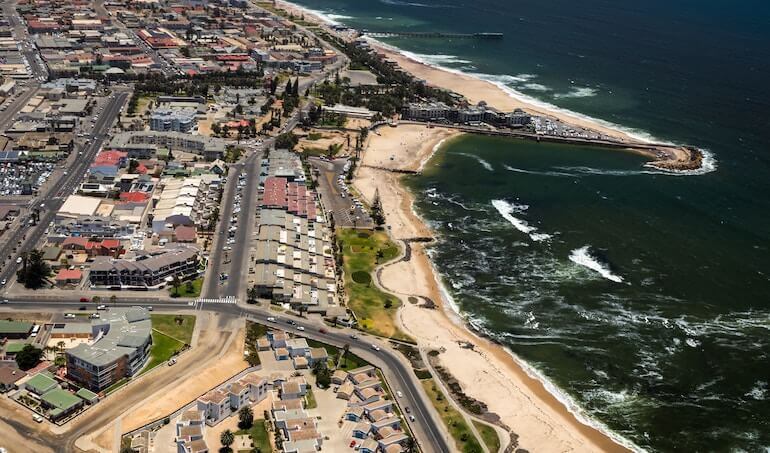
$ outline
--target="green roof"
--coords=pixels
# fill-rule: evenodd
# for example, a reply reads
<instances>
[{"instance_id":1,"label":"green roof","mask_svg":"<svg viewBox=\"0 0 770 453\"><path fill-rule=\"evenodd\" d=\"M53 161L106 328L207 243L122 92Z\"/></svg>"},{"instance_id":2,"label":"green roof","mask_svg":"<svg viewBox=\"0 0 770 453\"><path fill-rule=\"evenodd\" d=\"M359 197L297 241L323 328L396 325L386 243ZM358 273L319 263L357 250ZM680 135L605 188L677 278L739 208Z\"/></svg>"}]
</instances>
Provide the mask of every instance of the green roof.
<instances>
[{"instance_id":1,"label":"green roof","mask_svg":"<svg viewBox=\"0 0 770 453\"><path fill-rule=\"evenodd\" d=\"M6 353L17 353L21 351L28 343L20 342L11 343L9 342L6 347Z\"/></svg>"},{"instance_id":2,"label":"green roof","mask_svg":"<svg viewBox=\"0 0 770 453\"><path fill-rule=\"evenodd\" d=\"M33 325L32 323L17 321L0 320L0 336L3 334L15 334L28 333L32 329Z\"/></svg>"},{"instance_id":3,"label":"green roof","mask_svg":"<svg viewBox=\"0 0 770 453\"><path fill-rule=\"evenodd\" d=\"M82 402L81 398L63 389L58 388L45 393L41 398L41 400L56 408L66 412Z\"/></svg>"},{"instance_id":4,"label":"green roof","mask_svg":"<svg viewBox=\"0 0 770 453\"><path fill-rule=\"evenodd\" d=\"M47 375L43 373L39 373L28 380L25 384L26 387L31 390L38 394L44 394L50 391L58 385L54 379Z\"/></svg>"},{"instance_id":5,"label":"green roof","mask_svg":"<svg viewBox=\"0 0 770 453\"><path fill-rule=\"evenodd\" d=\"M83 388L82 388L76 392L76 395L81 398L87 401L92 401L97 398L99 398L97 394L87 389Z\"/></svg>"}]
</instances>

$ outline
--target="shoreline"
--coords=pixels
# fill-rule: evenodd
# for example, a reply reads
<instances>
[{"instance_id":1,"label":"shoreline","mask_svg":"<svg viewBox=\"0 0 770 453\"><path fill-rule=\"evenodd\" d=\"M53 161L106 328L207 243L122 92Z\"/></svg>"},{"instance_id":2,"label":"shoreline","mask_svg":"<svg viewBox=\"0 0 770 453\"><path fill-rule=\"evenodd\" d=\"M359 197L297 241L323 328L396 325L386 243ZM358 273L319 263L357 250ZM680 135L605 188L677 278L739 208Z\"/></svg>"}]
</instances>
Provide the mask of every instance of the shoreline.
<instances>
[{"instance_id":1,"label":"shoreline","mask_svg":"<svg viewBox=\"0 0 770 453\"><path fill-rule=\"evenodd\" d=\"M400 327L417 340L419 347L443 350L442 362L469 395L485 403L518 438L520 448L568 451L632 451L641 449L587 414L571 397L507 348L474 327L454 303L426 249L426 244L412 244L412 260L382 267L381 282L403 300L398 314ZM672 144L658 144L590 118L582 118L577 114L548 109L522 100L496 84L470 75L430 65L413 59L375 40L373 46L413 75L434 85L460 93L471 101L494 99L490 104L502 110L518 108L602 133L619 141L611 147L641 154L651 159L646 165L677 174L687 174L684 170L694 170L694 165L681 167L677 162L697 162L698 172L703 162L703 155L697 150ZM391 236L395 241L417 236L429 236L435 239L435 234L414 209L414 195L401 182L404 173L418 173L449 139L462 133L438 126L428 129L426 124L404 124L394 128L381 128L380 131L402 131L406 128L419 128L436 133L451 132L432 140L425 140L421 134L413 138L421 149L414 154L418 160L404 164L404 159L394 159L394 154L410 148L403 143L390 143L380 135L371 134L353 184L365 200L371 201L375 190L379 190ZM280 0L279 5L293 14L302 13L322 23L332 22L321 13ZM419 309L407 301L410 295L420 295L440 302L441 310ZM472 351L458 347L458 338L475 344ZM384 149L372 151L372 144L386 141ZM404 280L402 275L411 275L422 284ZM393 166L381 165L388 157ZM623 143L642 146L624 148ZM507 398L500 398L500 392L507 392Z\"/></svg>"},{"instance_id":2,"label":"shoreline","mask_svg":"<svg viewBox=\"0 0 770 453\"><path fill-rule=\"evenodd\" d=\"M613 123L561 108L549 103L518 92L497 81L487 80L483 74L472 74L419 60L419 55L398 48L373 38L363 36L377 52L397 64L403 70L433 86L449 90L464 96L472 105L484 100L491 106L503 111L511 111L518 108L530 113L599 133L618 141L611 146L603 145L611 148L630 151L650 159L644 166L672 174L683 175L694 175L707 173L716 170L715 160L712 154L699 148L660 141L644 132L626 128ZM314 10L282 0L278 0L276 5L294 14L303 14L322 24L339 24L334 18L319 11ZM542 141L549 141L549 136L542 136ZM589 145L604 146L598 141ZM623 147L623 143L630 145Z\"/></svg>"},{"instance_id":3,"label":"shoreline","mask_svg":"<svg viewBox=\"0 0 770 453\"><path fill-rule=\"evenodd\" d=\"M478 330L461 312L443 283L441 275L430 258L428 250L433 244L412 243L411 260L381 267L381 283L402 299L403 303L398 315L400 327L415 338L421 348L443 350L440 360L468 395L487 404L490 412L497 414L501 422L519 437L519 448L569 451L629 451L638 448L585 413L578 404L545 377L503 345ZM354 184L365 199L370 200L375 190L379 191L391 237L398 242L416 236L429 236L435 239L435 234L414 209L415 195L401 182L404 170L415 171L424 167L445 144L462 134L451 129L414 124L402 124L395 128L383 128L381 135L370 135ZM436 301L441 307L433 311L407 302L409 296L419 296ZM474 350L463 349L458 342L471 342ZM411 280L404 279L403 275L412 275ZM391 168L381 164L388 161Z\"/></svg>"}]
</instances>

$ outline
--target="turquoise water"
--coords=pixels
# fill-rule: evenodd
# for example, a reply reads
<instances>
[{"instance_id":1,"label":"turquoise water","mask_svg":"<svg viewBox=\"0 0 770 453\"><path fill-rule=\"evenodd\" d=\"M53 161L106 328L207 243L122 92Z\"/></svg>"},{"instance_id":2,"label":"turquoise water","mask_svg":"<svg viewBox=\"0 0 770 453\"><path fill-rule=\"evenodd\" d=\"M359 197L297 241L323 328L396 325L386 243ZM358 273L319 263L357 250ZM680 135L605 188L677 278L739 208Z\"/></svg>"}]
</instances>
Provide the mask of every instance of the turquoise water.
<instances>
[{"instance_id":1,"label":"turquoise water","mask_svg":"<svg viewBox=\"0 0 770 453\"><path fill-rule=\"evenodd\" d=\"M451 296L474 327L492 336L535 367L594 418L639 447L655 451L764 451L770 447L770 405L768 401L770 338L770 253L770 165L766 132L770 123L770 5L766 2L667 1L551 0L536 2L389 0L302 0L304 5L351 25L376 31L502 31L504 41L394 39L386 41L423 61L474 74L523 95L668 141L692 144L708 151L717 163L699 175L672 175L646 169L642 158L622 152L483 137L464 137L446 144L421 175L407 181L417 195L416 207L440 236L431 254Z\"/></svg>"}]
</instances>

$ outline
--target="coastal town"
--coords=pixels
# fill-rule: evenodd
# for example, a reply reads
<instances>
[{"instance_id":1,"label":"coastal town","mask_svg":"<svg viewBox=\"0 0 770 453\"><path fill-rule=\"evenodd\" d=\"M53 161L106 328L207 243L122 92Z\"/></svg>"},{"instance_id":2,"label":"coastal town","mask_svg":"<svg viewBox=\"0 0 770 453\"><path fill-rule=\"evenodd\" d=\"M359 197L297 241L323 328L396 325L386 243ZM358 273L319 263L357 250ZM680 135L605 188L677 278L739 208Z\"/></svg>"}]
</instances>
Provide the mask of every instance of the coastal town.
<instances>
[{"instance_id":1,"label":"coastal town","mask_svg":"<svg viewBox=\"0 0 770 453\"><path fill-rule=\"evenodd\" d=\"M625 447L578 420L499 346L474 334L448 314L427 252L434 235L411 208L412 197L399 181L405 174L418 174L443 142L462 134L483 134L521 140L583 144L641 153L659 169L684 170L700 167L703 155L693 148L642 142L607 128L522 106L498 105L493 98L479 99L421 76L413 63L382 48L362 31L326 22L290 4L244 0L190 1L17 0L3 3L0 24L0 365L0 451L235 452L497 452L521 450L625 451Z\"/></svg>"}]
</instances>

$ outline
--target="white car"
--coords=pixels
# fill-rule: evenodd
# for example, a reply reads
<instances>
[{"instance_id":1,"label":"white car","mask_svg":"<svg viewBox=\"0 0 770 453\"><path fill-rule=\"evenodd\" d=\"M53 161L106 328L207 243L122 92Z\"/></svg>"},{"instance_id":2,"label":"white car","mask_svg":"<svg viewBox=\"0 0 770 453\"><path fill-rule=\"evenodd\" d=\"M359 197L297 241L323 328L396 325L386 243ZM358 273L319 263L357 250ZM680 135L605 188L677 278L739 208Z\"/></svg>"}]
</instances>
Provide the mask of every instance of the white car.
<instances>
[{"instance_id":1,"label":"white car","mask_svg":"<svg viewBox=\"0 0 770 453\"><path fill-rule=\"evenodd\" d=\"M373 344L372 343L371 348L376 351L380 351L380 347L375 344Z\"/></svg>"},{"instance_id":2,"label":"white car","mask_svg":"<svg viewBox=\"0 0 770 453\"><path fill-rule=\"evenodd\" d=\"M302 331L306 330L304 329L306 328L302 326L298 326L297 329L297 330Z\"/></svg>"},{"instance_id":3,"label":"white car","mask_svg":"<svg viewBox=\"0 0 770 453\"><path fill-rule=\"evenodd\" d=\"M403 396L402 392L401 391L397 391L396 394L398 398L402 398Z\"/></svg>"},{"instance_id":4,"label":"white car","mask_svg":"<svg viewBox=\"0 0 770 453\"><path fill-rule=\"evenodd\" d=\"M75 319L76 317L76 315L72 313L66 313L64 316L65 319Z\"/></svg>"},{"instance_id":5,"label":"white car","mask_svg":"<svg viewBox=\"0 0 770 453\"><path fill-rule=\"evenodd\" d=\"M276 322L276 318L274 317L268 317L267 320L269 322Z\"/></svg>"},{"instance_id":6,"label":"white car","mask_svg":"<svg viewBox=\"0 0 770 453\"><path fill-rule=\"evenodd\" d=\"M105 310L107 309L106 305L101 304L103 305L99 305L95 308L97 308L97 310Z\"/></svg>"}]
</instances>

